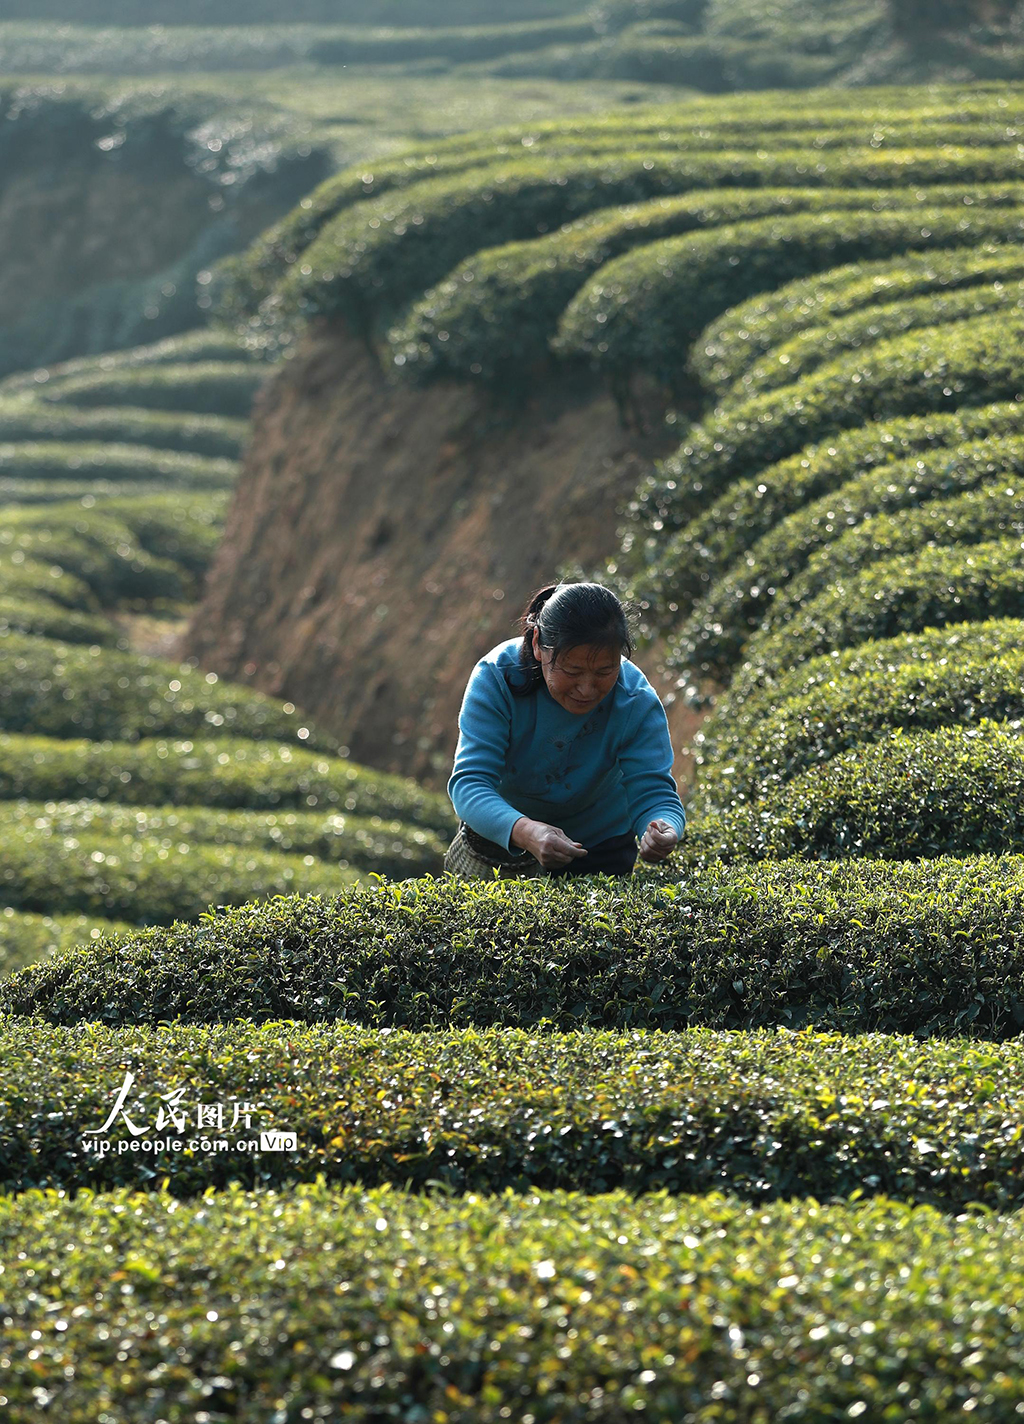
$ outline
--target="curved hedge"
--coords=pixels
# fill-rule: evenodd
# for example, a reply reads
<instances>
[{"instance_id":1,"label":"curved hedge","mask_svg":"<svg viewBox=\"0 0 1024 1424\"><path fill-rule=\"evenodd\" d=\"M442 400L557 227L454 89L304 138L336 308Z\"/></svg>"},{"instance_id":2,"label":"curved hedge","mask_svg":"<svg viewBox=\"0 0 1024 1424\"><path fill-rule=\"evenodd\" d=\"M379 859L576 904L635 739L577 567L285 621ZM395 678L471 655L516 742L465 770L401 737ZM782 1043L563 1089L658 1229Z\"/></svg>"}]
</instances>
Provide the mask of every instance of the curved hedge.
<instances>
[{"instance_id":1,"label":"curved hedge","mask_svg":"<svg viewBox=\"0 0 1024 1424\"><path fill-rule=\"evenodd\" d=\"M742 735L724 719L730 735L724 745L706 741L697 796L702 805L713 805L717 798L753 798L764 787L782 782L841 753L873 741L891 730L926 731L971 724L983 718L1000 722L1024 718L1024 650L1003 634L1004 647L996 652L983 638L935 662L913 662L900 666L887 665L857 675L835 671L833 677L802 695L776 696L771 710L753 723L746 723ZM1018 640L1024 626L1018 623L1014 630Z\"/></svg>"},{"instance_id":2,"label":"curved hedge","mask_svg":"<svg viewBox=\"0 0 1024 1424\"><path fill-rule=\"evenodd\" d=\"M1006 314L1024 309L1024 280L997 283L895 302L835 320L827 327L814 327L776 349L753 365L735 385L720 397L719 407L788 385L846 351L868 348L873 342L926 326L957 322L997 310Z\"/></svg>"},{"instance_id":3,"label":"curved hedge","mask_svg":"<svg viewBox=\"0 0 1024 1424\"><path fill-rule=\"evenodd\" d=\"M697 103L646 110L637 116L619 112L517 125L488 132L453 135L412 152L351 167L325 180L283 219L264 232L245 253L218 264L218 308L226 320L243 321L257 312L288 272L331 223L361 203L390 196L398 203L402 191L433 178L447 178L454 184L477 182L486 168L507 160L572 158L632 151L686 153L706 162L694 169L694 187L787 185L821 181L819 165L802 162L793 143L803 135L812 136L816 156L834 145L855 150L851 158L860 165L851 177L844 170L852 155L833 152L825 179L853 185L859 172L868 187L882 174L888 186L901 186L900 163L909 182L971 181L977 176L967 170L965 151L976 147L997 170L985 170L986 181L1017 176L998 165L1002 145L1012 152L1015 109L1011 90L1006 97L1003 122L992 122L990 101L972 102L963 94L932 101L919 97L911 118L895 103L887 112L880 98L872 111L851 113L834 92L810 102L779 94L771 116L738 94L726 110ZM752 165L748 149L772 152L771 164ZM880 134L897 158L856 151L877 148ZM930 161L905 173L921 150L933 150Z\"/></svg>"},{"instance_id":4,"label":"curved hedge","mask_svg":"<svg viewBox=\"0 0 1024 1424\"><path fill-rule=\"evenodd\" d=\"M689 522L663 540L648 536L637 550L637 515L654 488L654 479L647 480L626 512L634 522L624 530L625 569L619 577L631 596L646 597L652 607L646 616L656 622L697 600L765 535L812 500L872 470L979 439L1015 435L1020 429L1024 406L1012 401L947 413L872 422L839 433L733 483ZM640 573L630 569L639 554L651 561Z\"/></svg>"},{"instance_id":5,"label":"curved hedge","mask_svg":"<svg viewBox=\"0 0 1024 1424\"><path fill-rule=\"evenodd\" d=\"M656 886L595 876L571 883L544 879L468 882L449 876L350 888L334 898L299 897L232 909L192 925L150 928L128 938L55 956L0 984L0 1010L56 1023L152 1024L175 1019L196 1024L235 1020L361 1023L368 1027L534 1027L681 1028L698 1025L726 1029L782 1025L847 1031L913 1032L920 1037L961 1033L992 1040L1016 1037L1024 1022L1024 858L980 856L967 860L904 861L852 860L829 865L799 860L729 868L711 865L684 883Z\"/></svg>"},{"instance_id":6,"label":"curved hedge","mask_svg":"<svg viewBox=\"0 0 1024 1424\"><path fill-rule=\"evenodd\" d=\"M358 880L358 870L259 846L179 840L176 836L112 836L81 831L57 840L47 825L48 816L36 816L37 827L23 814L12 820L0 812L5 834L0 851L0 897L17 908L39 912L72 911L142 924L158 924L198 917L214 904L240 904L293 893L332 893Z\"/></svg>"},{"instance_id":7,"label":"curved hedge","mask_svg":"<svg viewBox=\"0 0 1024 1424\"><path fill-rule=\"evenodd\" d=\"M247 418L256 392L266 377L267 371L254 363L209 361L178 364L156 364L110 371L98 370L79 375L71 375L38 388L36 398L43 402L88 407L133 406L140 408Z\"/></svg>"},{"instance_id":8,"label":"curved hedge","mask_svg":"<svg viewBox=\"0 0 1024 1424\"><path fill-rule=\"evenodd\" d=\"M30 588L21 596L7 596L2 591L2 578L0 578L0 639L13 632L106 647L127 648L127 641L107 618L68 609L48 600L42 589Z\"/></svg>"},{"instance_id":9,"label":"curved hedge","mask_svg":"<svg viewBox=\"0 0 1024 1424\"><path fill-rule=\"evenodd\" d=\"M286 744L223 737L199 740L153 738L130 743L105 742L0 733L0 799L57 800L75 796L140 805L170 804L242 809L337 808L362 816L382 815L446 833L456 829L449 800L408 780Z\"/></svg>"},{"instance_id":10,"label":"curved hedge","mask_svg":"<svg viewBox=\"0 0 1024 1424\"><path fill-rule=\"evenodd\" d=\"M791 282L730 309L702 332L690 355L690 370L712 391L735 384L774 348L783 346L807 330L883 304L907 300L931 293L938 295L981 283L1020 277L1024 248L1000 244L981 244L973 249L904 254L898 260L884 259L871 263L853 263Z\"/></svg>"},{"instance_id":11,"label":"curved hedge","mask_svg":"<svg viewBox=\"0 0 1024 1424\"><path fill-rule=\"evenodd\" d=\"M883 1417L894 1396L916 1402L922 1419L950 1419L975 1410L980 1421L1012 1419L1021 1369L1019 1280L1024 1224L1018 1215L947 1214L882 1198L866 1204L744 1203L718 1195L682 1198L661 1192L636 1200L625 1190L588 1198L575 1191L428 1200L387 1187L369 1192L319 1182L268 1193L234 1186L189 1209L157 1182L146 1191L27 1192L0 1197L0 1230L11 1254L6 1287L12 1345L4 1390L18 1419L37 1413L41 1377L56 1381L68 1417L88 1416L100 1399L109 1413L130 1417L143 1397L159 1415L287 1411L299 1419L329 1409L331 1417L517 1418L548 1424L585 1416L608 1422L645 1411L653 1418L683 1420L715 1382L715 1424L785 1417L793 1400L809 1394L824 1418Z\"/></svg>"},{"instance_id":12,"label":"curved hedge","mask_svg":"<svg viewBox=\"0 0 1024 1424\"><path fill-rule=\"evenodd\" d=\"M423 1190L434 1180L457 1192L544 1189L691 1193L724 1190L757 1201L812 1194L820 1203L863 1189L952 1211L974 1202L1004 1212L1024 1206L1013 1120L1024 1106L1024 1065L1020 1043L920 1042L911 1037L770 1032L577 1032L368 1030L348 1025L289 1025L286 1042L279 1024L145 1028L63 1027L0 1017L0 1051L11 1070L0 1089L0 1111L6 1123L20 1123L5 1143L0 1182L5 1193L59 1186L69 1193L137 1184L140 1163L132 1153L81 1151L89 1129L109 1113L109 1083L121 1081L130 1060L140 1102L134 1123L153 1122L156 1089L164 1100L182 1087L191 1106L200 1063L204 1094L218 1102L259 1103L252 1115L218 1131L233 1147L257 1128L286 1123L298 1135L295 1151L276 1153L149 1151L146 1162L180 1199L237 1181L269 1188L312 1179ZM53 1102L64 1105L60 1119L46 1116Z\"/></svg>"},{"instance_id":13,"label":"curved hedge","mask_svg":"<svg viewBox=\"0 0 1024 1424\"><path fill-rule=\"evenodd\" d=\"M164 338L153 343L60 362L41 369L16 373L0 380L0 402L12 394L23 393L38 394L43 387L55 386L65 378L97 372L105 373L169 364L256 361L260 359L257 351L249 349L232 328L211 326Z\"/></svg>"},{"instance_id":14,"label":"curved hedge","mask_svg":"<svg viewBox=\"0 0 1024 1424\"><path fill-rule=\"evenodd\" d=\"M78 838L128 847L132 852L140 841L186 855L189 843L281 853L289 860L328 862L343 869L377 872L397 878L439 870L447 844L437 831L394 818L303 810L269 812L212 809L196 805L136 807L97 801L31 803L23 800L0 803L0 819L5 841L40 840L42 858L82 860Z\"/></svg>"},{"instance_id":15,"label":"curved hedge","mask_svg":"<svg viewBox=\"0 0 1024 1424\"><path fill-rule=\"evenodd\" d=\"M12 480L53 482L73 480L95 484L110 480L147 482L162 481L180 488L231 489L237 477L238 467L235 461L149 447L118 443L59 442L41 440L0 443L0 480L5 484Z\"/></svg>"},{"instance_id":16,"label":"curved hedge","mask_svg":"<svg viewBox=\"0 0 1024 1424\"><path fill-rule=\"evenodd\" d=\"M932 731L887 730L876 741L844 751L779 785L763 788L758 800L737 803L700 819L688 851L697 862L710 855L717 863L763 857L782 861L797 857L828 859L867 857L912 861L919 857L976 856L1013 851L1024 838L1024 748L1020 719L998 723L982 716L974 727L944 726Z\"/></svg>"},{"instance_id":17,"label":"curved hedge","mask_svg":"<svg viewBox=\"0 0 1024 1424\"><path fill-rule=\"evenodd\" d=\"M849 648L832 651L797 664L764 687L740 699L727 692L722 696L714 715L695 735L698 763L714 776L716 766L743 755L744 746L761 736L761 725L789 701L800 702L818 695L826 705L834 689L841 698L843 685L864 677L873 688L890 675L899 679L904 669L920 669L924 677L930 674L931 666L953 668L988 659L998 662L1024 646L1024 621L1007 617L975 622L959 622L893 638L869 640Z\"/></svg>"},{"instance_id":18,"label":"curved hedge","mask_svg":"<svg viewBox=\"0 0 1024 1424\"><path fill-rule=\"evenodd\" d=\"M1017 536L960 549L954 545L925 548L918 553L881 560L845 582L832 584L785 623L757 635L745 646L746 659L734 682L738 696L761 684L773 681L780 672L800 660L866 640L913 632L948 622L1024 615L1024 543Z\"/></svg>"},{"instance_id":19,"label":"curved hedge","mask_svg":"<svg viewBox=\"0 0 1024 1424\"><path fill-rule=\"evenodd\" d=\"M307 723L289 702L284 704L247 687L221 682L216 675L148 656L64 645L42 637L19 637L12 634L0 641L0 727L5 731L129 742L159 735L184 736L221 729L232 736L286 742L293 739L307 749L336 753L338 739Z\"/></svg>"},{"instance_id":20,"label":"curved hedge","mask_svg":"<svg viewBox=\"0 0 1024 1424\"><path fill-rule=\"evenodd\" d=\"M553 347L562 356L585 356L610 376L646 372L670 387L680 386L692 342L708 323L734 304L777 283L855 259L868 260L912 250L965 247L988 241L1021 242L1024 224L1018 212L929 208L910 211L806 214L757 220L651 244L610 261L592 277L565 309ZM1011 201L1008 188L1001 201Z\"/></svg>"},{"instance_id":21,"label":"curved hedge","mask_svg":"<svg viewBox=\"0 0 1024 1424\"><path fill-rule=\"evenodd\" d=\"M668 154L647 148L571 157L528 157L423 180L347 207L323 226L279 283L273 300L277 314L343 316L362 332L381 325L476 250L534 236L608 205L641 202L665 194L725 187L905 187L915 184L1009 184L1018 177L1019 157L1007 149L912 150L902 153L823 153L809 166L806 151L774 153L763 159L749 153ZM943 234L918 239L919 245L950 246L999 237L1020 239L1021 225L1012 213L963 216L966 232L929 210L920 219ZM849 252L869 256L892 251L899 227L895 222L880 228L879 253L872 253L864 240ZM745 293L735 284L696 326L703 324ZM899 232L913 246L912 230L906 223ZM997 201L1014 202L1009 185ZM574 339L572 350L586 349Z\"/></svg>"},{"instance_id":22,"label":"curved hedge","mask_svg":"<svg viewBox=\"0 0 1024 1424\"><path fill-rule=\"evenodd\" d=\"M1010 468L996 480L947 498L934 499L896 514L885 512L876 513L812 556L803 572L785 587L765 622L770 625L790 618L795 611L829 586L837 578L852 577L875 562L904 553L912 553L927 545L956 545L958 551L1000 537L1024 534L1024 490L1021 486L1020 469Z\"/></svg>"},{"instance_id":23,"label":"curved hedge","mask_svg":"<svg viewBox=\"0 0 1024 1424\"><path fill-rule=\"evenodd\" d=\"M80 914L60 915L44 915L18 911L9 906L0 909L0 978L13 973L58 951L87 941L133 931L137 928L128 924Z\"/></svg>"},{"instance_id":24,"label":"curved hedge","mask_svg":"<svg viewBox=\"0 0 1024 1424\"><path fill-rule=\"evenodd\" d=\"M821 591L836 575L850 575L876 558L902 551L910 552L930 540L945 544L975 542L1010 531L1024 492L1013 493L1024 472L1024 438L1000 436L929 452L908 460L896 461L857 478L810 502L780 522L715 582L710 593L697 605L673 641L670 663L695 666L719 679L726 678L745 641L761 622L790 616L797 605Z\"/></svg>"},{"instance_id":25,"label":"curved hedge","mask_svg":"<svg viewBox=\"0 0 1024 1424\"><path fill-rule=\"evenodd\" d=\"M923 206L1006 203L1008 189L938 187L914 191L866 189L744 189L694 193L593 212L546 235L475 252L420 298L386 338L391 361L421 379L447 376L501 380L546 355L564 309L592 273L622 253L676 234L770 216L849 209L876 211Z\"/></svg>"},{"instance_id":26,"label":"curved hedge","mask_svg":"<svg viewBox=\"0 0 1024 1424\"><path fill-rule=\"evenodd\" d=\"M128 407L91 410L58 405L24 397L0 400L0 440L11 442L34 440L125 443L131 446L148 446L161 451L178 451L212 458L237 459L247 437L247 421L225 416L150 410Z\"/></svg>"},{"instance_id":27,"label":"curved hedge","mask_svg":"<svg viewBox=\"0 0 1024 1424\"><path fill-rule=\"evenodd\" d=\"M958 323L951 331L939 325L880 342L865 353L848 353L788 387L711 416L693 428L676 454L663 461L639 487L627 511L642 531L645 525L658 534L658 544L696 514L736 477L766 468L818 441L854 427L895 417L945 412L1024 396L1024 365L1016 348L1024 331L1024 319L987 316Z\"/></svg>"}]
</instances>

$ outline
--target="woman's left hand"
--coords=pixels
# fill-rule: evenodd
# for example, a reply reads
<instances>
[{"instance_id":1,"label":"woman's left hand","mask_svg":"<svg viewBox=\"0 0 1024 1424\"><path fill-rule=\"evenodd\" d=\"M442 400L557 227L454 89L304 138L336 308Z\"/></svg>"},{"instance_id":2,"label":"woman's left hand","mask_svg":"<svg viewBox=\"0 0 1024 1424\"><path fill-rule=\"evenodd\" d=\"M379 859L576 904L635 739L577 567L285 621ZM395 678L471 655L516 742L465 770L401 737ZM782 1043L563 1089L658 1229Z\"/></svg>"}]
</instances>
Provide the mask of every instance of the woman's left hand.
<instances>
[{"instance_id":1,"label":"woman's left hand","mask_svg":"<svg viewBox=\"0 0 1024 1424\"><path fill-rule=\"evenodd\" d=\"M659 862L667 859L679 841L679 836L672 826L664 820L651 820L640 842L639 855L642 860L649 862Z\"/></svg>"}]
</instances>

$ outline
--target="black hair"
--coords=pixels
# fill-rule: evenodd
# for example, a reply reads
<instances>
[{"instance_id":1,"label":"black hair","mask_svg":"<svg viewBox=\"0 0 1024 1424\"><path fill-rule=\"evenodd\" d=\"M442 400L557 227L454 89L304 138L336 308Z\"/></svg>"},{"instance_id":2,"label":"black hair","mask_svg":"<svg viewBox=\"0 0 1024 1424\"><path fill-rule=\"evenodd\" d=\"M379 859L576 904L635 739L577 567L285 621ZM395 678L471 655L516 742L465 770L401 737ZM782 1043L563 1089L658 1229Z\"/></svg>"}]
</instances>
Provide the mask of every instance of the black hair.
<instances>
[{"instance_id":1,"label":"black hair","mask_svg":"<svg viewBox=\"0 0 1024 1424\"><path fill-rule=\"evenodd\" d=\"M543 669L533 650L533 629L539 630L540 643L557 657L575 647L585 644L614 650L631 658L635 650L635 643L628 621L628 611L612 591L597 583L580 582L551 584L533 593L518 621L519 632L523 635L519 655L519 664L514 673L505 671L505 680L515 696L527 696L536 692L543 682Z\"/></svg>"}]
</instances>

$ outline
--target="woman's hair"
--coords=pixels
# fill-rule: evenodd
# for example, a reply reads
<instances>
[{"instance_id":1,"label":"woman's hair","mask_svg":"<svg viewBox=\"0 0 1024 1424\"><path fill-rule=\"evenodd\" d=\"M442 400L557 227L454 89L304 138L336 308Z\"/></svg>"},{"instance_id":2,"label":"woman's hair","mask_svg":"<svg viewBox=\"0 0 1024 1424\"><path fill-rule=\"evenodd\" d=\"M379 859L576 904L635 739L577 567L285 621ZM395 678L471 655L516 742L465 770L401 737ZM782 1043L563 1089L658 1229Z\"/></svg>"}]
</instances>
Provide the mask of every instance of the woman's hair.
<instances>
[{"instance_id":1,"label":"woman's hair","mask_svg":"<svg viewBox=\"0 0 1024 1424\"><path fill-rule=\"evenodd\" d=\"M522 636L518 666L513 673L505 671L505 679L514 696L527 696L536 692L543 681L543 669L533 650L533 628L539 629L540 645L552 651L555 657L583 644L611 649L630 658L635 650L635 642L629 626L627 610L612 591L595 582L549 584L533 594L518 621L518 629Z\"/></svg>"}]
</instances>

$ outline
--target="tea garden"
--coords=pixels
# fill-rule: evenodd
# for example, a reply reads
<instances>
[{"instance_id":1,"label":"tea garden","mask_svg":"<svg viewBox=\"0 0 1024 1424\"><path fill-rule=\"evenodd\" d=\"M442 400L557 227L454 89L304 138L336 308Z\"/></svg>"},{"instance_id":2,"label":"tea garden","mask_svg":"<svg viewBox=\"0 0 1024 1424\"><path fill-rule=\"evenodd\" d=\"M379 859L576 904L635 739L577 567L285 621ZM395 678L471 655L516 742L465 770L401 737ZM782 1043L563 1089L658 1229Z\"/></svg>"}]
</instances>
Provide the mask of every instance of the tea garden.
<instances>
[{"instance_id":1,"label":"tea garden","mask_svg":"<svg viewBox=\"0 0 1024 1424\"><path fill-rule=\"evenodd\" d=\"M1024 97L1016 86L773 95L747 96L465 135L333 177L217 276L219 330L6 382L0 391L4 499L0 777L6 977L0 986L3 1051L0 1390L13 1419L191 1420L622 1421L1016 1420L1024 1412L1021 1283L1024 1266L1024 758L1022 453L1024 224L1019 203ZM456 375L513 396L560 362L591 367L632 415L639 381L673 392L680 449L650 472L623 513L619 554L592 575L640 603L688 697L714 705L701 733L686 841L671 862L616 880L463 882L437 874L452 812L444 799L352 763L289 706L129 651L110 611L180 611L213 549L261 361L296 341L310 316L344 317L401 381ZM156 1094L257 1105L262 1123L296 1132L294 1152L86 1152L128 1069L137 1082L124 1107L143 1120Z\"/></svg>"}]
</instances>

